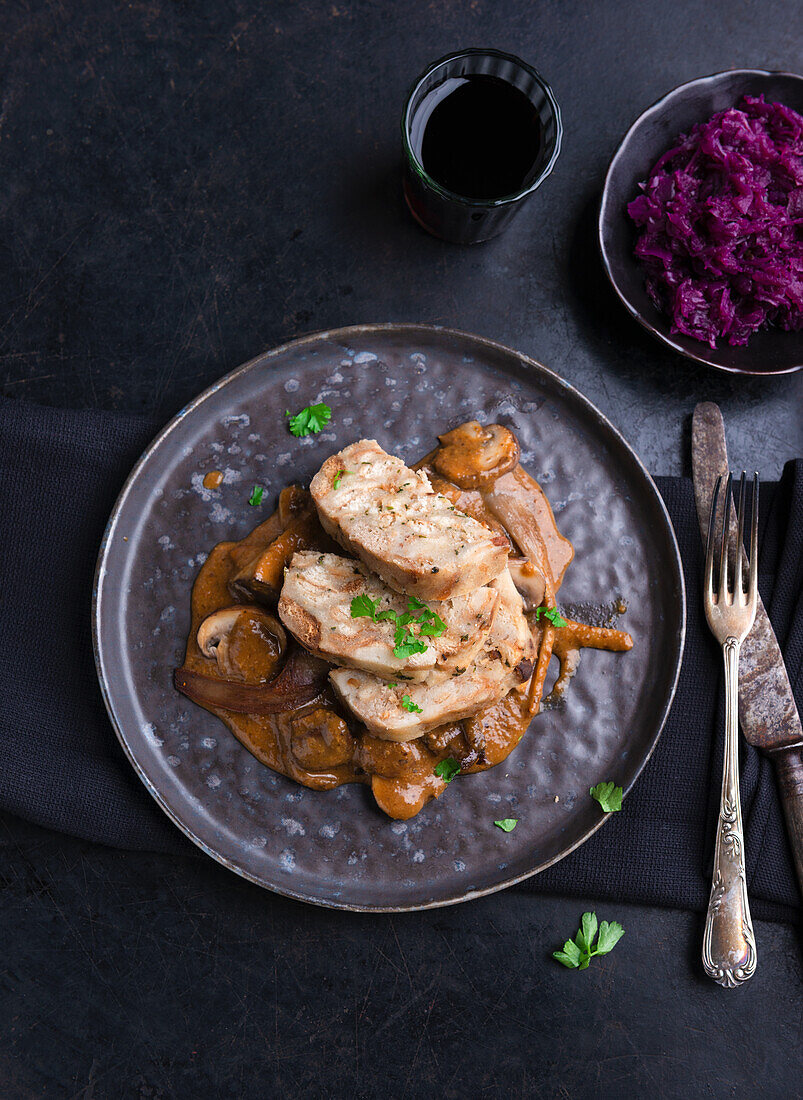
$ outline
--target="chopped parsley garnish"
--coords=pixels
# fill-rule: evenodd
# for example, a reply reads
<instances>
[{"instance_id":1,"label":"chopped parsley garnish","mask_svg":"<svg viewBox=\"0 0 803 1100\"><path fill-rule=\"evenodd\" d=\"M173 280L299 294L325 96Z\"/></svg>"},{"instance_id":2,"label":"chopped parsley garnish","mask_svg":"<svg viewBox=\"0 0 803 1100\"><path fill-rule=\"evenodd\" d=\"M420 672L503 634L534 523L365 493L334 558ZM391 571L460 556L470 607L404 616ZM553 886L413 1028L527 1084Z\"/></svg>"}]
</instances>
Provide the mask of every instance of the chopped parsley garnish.
<instances>
[{"instance_id":1,"label":"chopped parsley garnish","mask_svg":"<svg viewBox=\"0 0 803 1100\"><path fill-rule=\"evenodd\" d=\"M452 781L460 772L460 764L452 757L449 757L439 762L434 769L434 774L448 783Z\"/></svg>"},{"instance_id":2,"label":"chopped parsley garnish","mask_svg":"<svg viewBox=\"0 0 803 1100\"><path fill-rule=\"evenodd\" d=\"M428 649L427 645L414 637L409 627L401 624L397 626L394 638L394 655L399 659L403 660L418 653L424 653Z\"/></svg>"},{"instance_id":3,"label":"chopped parsley garnish","mask_svg":"<svg viewBox=\"0 0 803 1100\"><path fill-rule=\"evenodd\" d=\"M332 409L326 403L319 403L304 408L298 413L292 416L287 411L286 415L289 419L289 429L294 436L301 437L320 432L331 418Z\"/></svg>"},{"instance_id":4,"label":"chopped parsley garnish","mask_svg":"<svg viewBox=\"0 0 803 1100\"><path fill-rule=\"evenodd\" d=\"M350 613L352 618L366 616L376 620L376 610L380 601L371 599L368 595L364 594L352 598L350 608Z\"/></svg>"},{"instance_id":5,"label":"chopped parsley garnish","mask_svg":"<svg viewBox=\"0 0 803 1100\"><path fill-rule=\"evenodd\" d=\"M339 488L342 478L348 471L341 469L335 475L333 481L333 487L335 490Z\"/></svg>"},{"instance_id":6,"label":"chopped parsley garnish","mask_svg":"<svg viewBox=\"0 0 803 1100\"><path fill-rule=\"evenodd\" d=\"M411 698L407 693L402 698L402 706L407 712L414 713L422 713L422 708L413 702Z\"/></svg>"},{"instance_id":7,"label":"chopped parsley garnish","mask_svg":"<svg viewBox=\"0 0 803 1100\"><path fill-rule=\"evenodd\" d=\"M553 952L553 957L567 968L586 969L592 957L609 953L624 934L624 928L617 922L602 921L599 925L599 933L596 945L592 944L598 928L596 913L585 912L582 917L581 926L573 940L566 940L562 950Z\"/></svg>"},{"instance_id":8,"label":"chopped parsley garnish","mask_svg":"<svg viewBox=\"0 0 803 1100\"><path fill-rule=\"evenodd\" d=\"M389 608L378 612L379 599L373 600L365 594L353 598L351 602L351 617L367 616L378 622L389 621L395 624L394 645L393 654L399 659L406 659L415 654L426 652L428 647L421 637L438 637L446 631L447 625L436 613L414 597L409 597L407 605L408 611L400 615L394 610ZM412 626L418 626L418 635L413 632Z\"/></svg>"},{"instance_id":9,"label":"chopped parsley garnish","mask_svg":"<svg viewBox=\"0 0 803 1100\"><path fill-rule=\"evenodd\" d=\"M511 832L516 826L518 822L518 819L508 818L505 819L494 821L494 825L498 827L505 832Z\"/></svg>"},{"instance_id":10,"label":"chopped parsley garnish","mask_svg":"<svg viewBox=\"0 0 803 1100\"><path fill-rule=\"evenodd\" d=\"M620 811L622 806L623 788L615 785L612 781L598 783L595 787L590 788L589 794L597 801L605 813Z\"/></svg>"},{"instance_id":11,"label":"chopped parsley garnish","mask_svg":"<svg viewBox=\"0 0 803 1100\"><path fill-rule=\"evenodd\" d=\"M542 617L551 622L555 627L560 628L567 626L566 619L563 619L556 608L550 608L543 606L539 606L536 610L536 621L539 623Z\"/></svg>"},{"instance_id":12,"label":"chopped parsley garnish","mask_svg":"<svg viewBox=\"0 0 803 1100\"><path fill-rule=\"evenodd\" d=\"M248 504L255 507L261 504L264 492L264 488L254 484Z\"/></svg>"},{"instance_id":13,"label":"chopped parsley garnish","mask_svg":"<svg viewBox=\"0 0 803 1100\"><path fill-rule=\"evenodd\" d=\"M394 682L388 682L387 686L391 689L396 687L397 686L397 682L393 681Z\"/></svg>"}]
</instances>

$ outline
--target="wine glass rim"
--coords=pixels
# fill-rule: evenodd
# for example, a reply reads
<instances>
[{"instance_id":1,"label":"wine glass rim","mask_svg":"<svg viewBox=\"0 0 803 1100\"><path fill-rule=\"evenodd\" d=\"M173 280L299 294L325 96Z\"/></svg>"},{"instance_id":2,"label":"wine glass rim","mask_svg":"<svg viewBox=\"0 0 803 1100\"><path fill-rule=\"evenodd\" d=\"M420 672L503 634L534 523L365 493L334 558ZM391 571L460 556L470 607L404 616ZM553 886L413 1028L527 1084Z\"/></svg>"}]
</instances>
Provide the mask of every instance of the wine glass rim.
<instances>
[{"instance_id":1,"label":"wine glass rim","mask_svg":"<svg viewBox=\"0 0 803 1100\"><path fill-rule=\"evenodd\" d=\"M443 198L474 208L496 208L514 204L535 191L551 173L561 149L563 130L561 111L550 85L534 67L516 55L493 48L481 48L475 47L454 51L437 59L428 66L413 83L405 100L401 122L403 143L406 156L416 174L434 191ZM473 199L468 196L452 191L438 183L426 170L413 149L410 139L410 125L412 121L412 105L416 95L425 81L440 68L452 61L469 56L487 56L507 60L526 72L540 87L546 98L555 123L555 140L550 156L531 184L520 190L495 199Z\"/></svg>"}]
</instances>

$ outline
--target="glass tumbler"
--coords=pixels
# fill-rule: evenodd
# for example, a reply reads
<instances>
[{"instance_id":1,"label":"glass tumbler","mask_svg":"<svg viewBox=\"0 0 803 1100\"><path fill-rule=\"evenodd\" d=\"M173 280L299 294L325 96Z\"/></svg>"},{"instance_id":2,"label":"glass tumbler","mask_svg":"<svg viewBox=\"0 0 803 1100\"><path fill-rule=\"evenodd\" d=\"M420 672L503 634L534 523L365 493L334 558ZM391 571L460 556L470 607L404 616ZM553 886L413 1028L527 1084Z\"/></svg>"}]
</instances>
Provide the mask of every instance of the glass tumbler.
<instances>
[{"instance_id":1,"label":"glass tumbler","mask_svg":"<svg viewBox=\"0 0 803 1100\"><path fill-rule=\"evenodd\" d=\"M413 216L425 230L442 239L463 244L485 241L501 233L553 169L561 147L562 129L560 109L549 85L534 68L515 56L492 49L466 49L442 58L432 64L415 83L406 100L402 117L402 131L404 156L403 183L405 199ZM477 199L451 191L434 179L425 169L420 154L428 118L425 102L433 91L448 80L478 75L491 76L514 86L527 97L537 114L541 129L541 139L538 154L518 191L490 199Z\"/></svg>"}]
</instances>

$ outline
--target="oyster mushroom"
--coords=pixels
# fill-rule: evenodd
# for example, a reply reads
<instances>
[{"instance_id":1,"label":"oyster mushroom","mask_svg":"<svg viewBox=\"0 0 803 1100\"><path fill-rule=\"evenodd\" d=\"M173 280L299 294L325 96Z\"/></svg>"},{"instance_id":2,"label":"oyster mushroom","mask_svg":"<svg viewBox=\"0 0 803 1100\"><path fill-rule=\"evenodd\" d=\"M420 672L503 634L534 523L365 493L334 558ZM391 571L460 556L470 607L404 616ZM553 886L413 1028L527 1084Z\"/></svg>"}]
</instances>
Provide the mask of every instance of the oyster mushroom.
<instances>
[{"instance_id":1,"label":"oyster mushroom","mask_svg":"<svg viewBox=\"0 0 803 1100\"><path fill-rule=\"evenodd\" d=\"M236 605L214 611L201 623L196 638L198 646L204 656L216 660L219 671L223 677L247 682L265 682L275 675L280 661L287 648L287 635L279 620L263 609L252 605Z\"/></svg>"},{"instance_id":2,"label":"oyster mushroom","mask_svg":"<svg viewBox=\"0 0 803 1100\"><path fill-rule=\"evenodd\" d=\"M433 464L436 471L461 489L468 490L489 489L500 476L513 470L519 462L520 450L516 437L510 430L499 424L483 426L476 420L468 421L440 437L440 446L434 457Z\"/></svg>"},{"instance_id":3,"label":"oyster mushroom","mask_svg":"<svg viewBox=\"0 0 803 1100\"><path fill-rule=\"evenodd\" d=\"M527 558L521 557L511 557L508 562L508 569L515 586L521 597L525 613L532 612L543 604L546 586L544 577L540 569Z\"/></svg>"}]
</instances>

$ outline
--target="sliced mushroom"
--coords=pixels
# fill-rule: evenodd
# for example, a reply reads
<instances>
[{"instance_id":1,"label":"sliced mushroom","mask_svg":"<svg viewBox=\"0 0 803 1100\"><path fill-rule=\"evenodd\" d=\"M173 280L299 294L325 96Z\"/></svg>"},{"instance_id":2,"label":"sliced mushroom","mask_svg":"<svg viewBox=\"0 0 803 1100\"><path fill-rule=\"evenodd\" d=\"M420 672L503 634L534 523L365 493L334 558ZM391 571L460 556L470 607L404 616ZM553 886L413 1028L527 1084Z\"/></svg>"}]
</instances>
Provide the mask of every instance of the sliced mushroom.
<instances>
[{"instance_id":1,"label":"sliced mushroom","mask_svg":"<svg viewBox=\"0 0 803 1100\"><path fill-rule=\"evenodd\" d=\"M354 740L345 720L327 707L316 707L315 709L294 718L291 727L291 749L296 760L308 771L322 771L330 767L347 764L352 758L354 747Z\"/></svg>"},{"instance_id":2,"label":"sliced mushroom","mask_svg":"<svg viewBox=\"0 0 803 1100\"><path fill-rule=\"evenodd\" d=\"M527 558L521 557L511 557L508 563L509 572L517 590L522 598L523 606L525 613L532 612L543 604L546 585L545 579L539 567Z\"/></svg>"},{"instance_id":3,"label":"sliced mushroom","mask_svg":"<svg viewBox=\"0 0 803 1100\"><path fill-rule=\"evenodd\" d=\"M403 742L396 742L374 737L366 729L358 739L355 755L355 762L371 775L380 775L387 778L411 780L420 775L423 763L427 758L426 751L418 740Z\"/></svg>"},{"instance_id":4,"label":"sliced mushroom","mask_svg":"<svg viewBox=\"0 0 803 1100\"><path fill-rule=\"evenodd\" d=\"M430 751L437 755L442 754L447 747L462 737L463 733L463 728L461 724L457 723L451 723L437 728L424 735L423 739Z\"/></svg>"},{"instance_id":5,"label":"sliced mushroom","mask_svg":"<svg viewBox=\"0 0 803 1100\"><path fill-rule=\"evenodd\" d=\"M243 595L247 598L273 605L278 600L282 587L285 569L296 551L311 550L330 552L337 549L323 530L314 511L301 509L294 517L289 519L286 527L268 546L264 548L229 579L229 589L236 596Z\"/></svg>"},{"instance_id":6,"label":"sliced mushroom","mask_svg":"<svg viewBox=\"0 0 803 1100\"><path fill-rule=\"evenodd\" d=\"M304 489L297 485L293 484L281 490L278 502L278 513L281 523L285 527L294 519L304 512L311 510L312 503L309 491Z\"/></svg>"},{"instance_id":7,"label":"sliced mushroom","mask_svg":"<svg viewBox=\"0 0 803 1100\"><path fill-rule=\"evenodd\" d=\"M574 556L573 545L558 530L550 503L539 484L520 466L513 471L499 478L491 489L483 494L486 505L503 524L518 546L521 553L537 566L548 581L547 588L553 588L553 594L559 589L565 571Z\"/></svg>"},{"instance_id":8,"label":"sliced mushroom","mask_svg":"<svg viewBox=\"0 0 803 1100\"><path fill-rule=\"evenodd\" d=\"M489 489L497 478L514 469L519 462L520 450L518 442L514 434L504 426L496 424L484 427L474 419L439 437L441 445L435 455L433 465L440 474L464 490Z\"/></svg>"},{"instance_id":9,"label":"sliced mushroom","mask_svg":"<svg viewBox=\"0 0 803 1100\"><path fill-rule=\"evenodd\" d=\"M197 633L197 644L203 655L216 661L219 672L225 679L257 684L268 682L276 675L280 661L287 648L287 635L281 623L264 609L251 605L236 605L215 611L202 622Z\"/></svg>"},{"instance_id":10,"label":"sliced mushroom","mask_svg":"<svg viewBox=\"0 0 803 1100\"><path fill-rule=\"evenodd\" d=\"M291 643L287 660L278 675L268 683L243 683L204 675L186 667L174 671L174 686L195 702L202 705L244 714L274 714L294 710L318 697L325 689L329 665Z\"/></svg>"}]
</instances>

